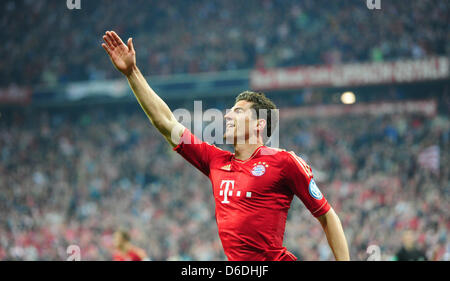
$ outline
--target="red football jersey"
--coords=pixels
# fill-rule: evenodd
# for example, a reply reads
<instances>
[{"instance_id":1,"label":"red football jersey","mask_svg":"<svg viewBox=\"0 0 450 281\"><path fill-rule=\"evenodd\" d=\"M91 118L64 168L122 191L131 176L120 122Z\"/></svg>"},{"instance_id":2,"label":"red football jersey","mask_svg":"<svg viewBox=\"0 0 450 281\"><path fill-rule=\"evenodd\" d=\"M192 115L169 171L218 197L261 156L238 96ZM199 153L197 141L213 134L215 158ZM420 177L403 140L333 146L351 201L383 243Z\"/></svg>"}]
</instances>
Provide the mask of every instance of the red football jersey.
<instances>
[{"instance_id":1,"label":"red football jersey","mask_svg":"<svg viewBox=\"0 0 450 281\"><path fill-rule=\"evenodd\" d=\"M142 261L141 257L135 251L131 250L127 251L129 252L123 253L119 251L115 251L113 255L113 260L116 261Z\"/></svg>"},{"instance_id":2,"label":"red football jersey","mask_svg":"<svg viewBox=\"0 0 450 281\"><path fill-rule=\"evenodd\" d=\"M212 185L215 202L215 215L220 238L227 258L231 261L265 261L294 260L298 259L283 246L283 240L287 216L294 194L300 198L304 204L316 218L328 212L330 206L314 182L311 168L299 157L293 153L263 146L256 149L249 159L242 161L235 158L233 153L222 150L198 139L186 128L178 146L173 148L189 162L210 178Z\"/></svg>"}]
</instances>

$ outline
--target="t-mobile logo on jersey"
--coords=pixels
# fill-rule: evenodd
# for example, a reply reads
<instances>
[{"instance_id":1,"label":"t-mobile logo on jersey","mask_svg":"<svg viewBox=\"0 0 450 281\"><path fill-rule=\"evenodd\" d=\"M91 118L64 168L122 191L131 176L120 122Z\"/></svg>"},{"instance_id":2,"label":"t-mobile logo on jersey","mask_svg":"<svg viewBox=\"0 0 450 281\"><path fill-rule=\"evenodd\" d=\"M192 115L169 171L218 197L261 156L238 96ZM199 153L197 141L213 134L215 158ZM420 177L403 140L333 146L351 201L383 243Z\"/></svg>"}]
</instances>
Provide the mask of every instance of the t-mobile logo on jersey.
<instances>
[{"instance_id":1,"label":"t-mobile logo on jersey","mask_svg":"<svg viewBox=\"0 0 450 281\"><path fill-rule=\"evenodd\" d=\"M220 187L220 191L219 194L220 196L224 196L224 200L220 202L226 204L230 203L229 199L227 198L233 196L233 192L235 185L235 181L233 180L222 180ZM238 197L242 196L241 195L241 191L238 191L234 194ZM247 198L251 198L251 192L246 192L246 196ZM230 188L231 186L231 190Z\"/></svg>"}]
</instances>

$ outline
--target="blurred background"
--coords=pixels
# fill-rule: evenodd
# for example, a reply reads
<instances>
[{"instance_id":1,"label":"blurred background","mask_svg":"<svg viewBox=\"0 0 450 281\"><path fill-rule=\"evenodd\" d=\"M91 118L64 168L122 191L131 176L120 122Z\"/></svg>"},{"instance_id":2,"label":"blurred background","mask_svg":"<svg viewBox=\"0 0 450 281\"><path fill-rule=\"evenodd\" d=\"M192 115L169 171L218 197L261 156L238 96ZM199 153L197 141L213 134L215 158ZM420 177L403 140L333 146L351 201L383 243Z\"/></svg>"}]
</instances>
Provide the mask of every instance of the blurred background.
<instances>
[{"instance_id":1,"label":"blurred background","mask_svg":"<svg viewBox=\"0 0 450 281\"><path fill-rule=\"evenodd\" d=\"M3 40L0 53L0 260L66 260L68 245L80 245L82 260L112 260L113 232L120 228L128 228L132 242L144 249L151 260L226 260L218 235L209 180L174 152L152 126L140 108L126 82L114 68L101 47L101 37L106 30L115 30L124 40L133 36L139 66L151 85L173 110L180 108L193 109L194 100L203 100L203 108L231 109L236 95L247 89L265 92L280 108L280 147L296 152L311 165L320 188L340 217L347 237L352 260L368 260L372 254L367 252L369 245L377 245L381 260L423 259L450 260L450 170L449 153L450 123L449 26L450 2L438 0L381 0L381 10L368 10L365 0L275 0L219 1L215 0L169 1L136 0L126 1L81 0L81 9L68 10L65 0L7 0L0 3L0 33ZM301 260L334 260L321 227L296 197L289 212L284 245Z\"/></svg>"}]
</instances>

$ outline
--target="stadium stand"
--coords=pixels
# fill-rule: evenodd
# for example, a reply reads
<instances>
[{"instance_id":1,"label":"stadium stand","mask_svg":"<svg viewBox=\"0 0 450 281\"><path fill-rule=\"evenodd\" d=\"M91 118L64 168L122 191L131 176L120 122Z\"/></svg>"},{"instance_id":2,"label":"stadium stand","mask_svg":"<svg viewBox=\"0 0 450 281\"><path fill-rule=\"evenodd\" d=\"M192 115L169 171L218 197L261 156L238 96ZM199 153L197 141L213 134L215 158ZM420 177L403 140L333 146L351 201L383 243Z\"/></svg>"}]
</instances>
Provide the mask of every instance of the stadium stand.
<instances>
[{"instance_id":1,"label":"stadium stand","mask_svg":"<svg viewBox=\"0 0 450 281\"><path fill-rule=\"evenodd\" d=\"M44 87L42 96L46 95L45 87L59 86L76 81L101 81L120 78L101 48L101 35L107 30L115 30L124 38L133 37L138 56L138 64L145 75L169 75L308 65L338 65L357 62L383 62L395 60L448 57L450 33L448 28L450 5L447 0L383 1L383 13L367 9L365 1L289 0L220 1L216 0L176 1L139 0L127 1L83 1L81 11L69 10L57 0L9 0L0 2L0 29L4 39L0 50L0 260L67 260L67 245L80 245L83 260L112 260L113 234L119 228L127 228L134 243L145 250L151 260L226 260L218 235L209 180L169 148L136 103L65 104L60 106L31 103L26 106L2 104L3 87L19 93L18 87ZM415 84L366 87L366 96L358 95L358 101L370 105L380 102L404 102L414 99L434 100L437 104L436 113L431 115L418 112L393 112L389 114L331 115L299 116L280 120L280 147L295 151L311 165L319 186L340 216L348 241L352 260L367 260L367 246L379 245L382 260L395 260L402 243L402 232L412 231L414 240L429 260L450 260L450 168L450 91L447 77L444 82ZM297 198L289 213L284 244L301 260L334 260L320 226ZM334 89L291 89L269 93L282 110L289 108L301 112L318 105L336 104ZM233 99L208 96L203 109L231 107ZM170 99L171 109L192 107L192 97L185 100Z\"/></svg>"},{"instance_id":2,"label":"stadium stand","mask_svg":"<svg viewBox=\"0 0 450 281\"><path fill-rule=\"evenodd\" d=\"M39 113L11 113L0 118L0 187L1 228L0 259L32 259L60 260L66 256L65 248L69 244L78 244L83 250L83 260L109 259L113 231L124 225L130 228L134 241L147 251L153 260L224 260L214 216L214 204L208 179L194 169L169 148L139 109L125 110L120 108L115 110L91 109L52 112L44 110ZM353 259L364 259L369 244L380 245L384 259L392 259L401 242L401 230L414 229L421 247L427 250L428 260L440 260L448 250L449 166L449 148L450 124L447 110L432 117L421 114L397 114L359 118L352 116L293 119L279 123L282 133L280 147L297 152L310 163L323 191L342 217ZM302 259L331 260L332 256L323 235L317 235L321 228L297 198L292 205L286 229L285 244ZM417 157L424 149L437 145L441 150L437 170L428 165L423 166ZM450 109L448 96L444 108Z\"/></svg>"},{"instance_id":3,"label":"stadium stand","mask_svg":"<svg viewBox=\"0 0 450 281\"><path fill-rule=\"evenodd\" d=\"M138 59L144 73L148 75L204 72L284 66L344 63L366 61L381 61L406 58L422 58L427 56L448 54L449 43L448 16L450 12L450 4L446 1L433 0L427 1L384 1L382 13L367 9L365 1L357 0L343 1L311 0L300 1L284 0L213 1L207 0L194 1L187 6L184 1L157 1L135 0L132 5L127 2L113 4L108 1L83 1L81 11L68 10L59 0L22 1L1 1L0 8L4 13L0 22L3 37L8 39L0 47L0 86L7 86L12 83L24 85L35 84L49 84L119 77L104 56L99 35L108 30L116 30L123 37L134 37L138 52Z\"/></svg>"}]
</instances>

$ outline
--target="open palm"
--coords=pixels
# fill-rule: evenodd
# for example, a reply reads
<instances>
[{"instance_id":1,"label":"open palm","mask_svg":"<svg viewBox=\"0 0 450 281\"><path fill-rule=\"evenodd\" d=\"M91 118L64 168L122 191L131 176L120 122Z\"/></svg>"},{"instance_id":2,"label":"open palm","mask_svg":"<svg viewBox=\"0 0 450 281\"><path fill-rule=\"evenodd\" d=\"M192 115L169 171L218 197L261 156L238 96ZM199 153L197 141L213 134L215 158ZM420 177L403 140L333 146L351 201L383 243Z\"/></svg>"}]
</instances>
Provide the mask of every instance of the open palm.
<instances>
[{"instance_id":1,"label":"open palm","mask_svg":"<svg viewBox=\"0 0 450 281\"><path fill-rule=\"evenodd\" d=\"M127 45L126 46L119 36L113 31L107 31L103 37L104 43L102 43L102 47L105 49L114 65L117 69L125 75L129 75L136 64L136 54L133 45L132 38L128 39Z\"/></svg>"}]
</instances>

